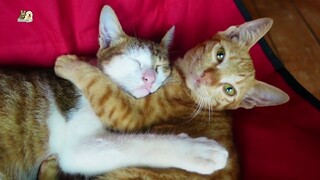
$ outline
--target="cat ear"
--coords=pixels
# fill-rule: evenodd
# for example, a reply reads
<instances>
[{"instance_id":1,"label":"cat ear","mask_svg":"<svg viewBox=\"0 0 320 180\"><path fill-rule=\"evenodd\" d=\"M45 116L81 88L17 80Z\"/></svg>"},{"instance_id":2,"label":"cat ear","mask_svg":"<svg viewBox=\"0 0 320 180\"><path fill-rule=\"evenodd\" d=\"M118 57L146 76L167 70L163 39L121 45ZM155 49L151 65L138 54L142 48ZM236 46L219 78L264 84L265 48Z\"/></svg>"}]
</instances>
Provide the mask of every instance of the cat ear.
<instances>
[{"instance_id":1,"label":"cat ear","mask_svg":"<svg viewBox=\"0 0 320 180\"><path fill-rule=\"evenodd\" d=\"M100 49L107 47L110 42L118 40L122 37L126 35L123 30L115 13L111 7L107 5L105 5L101 11L100 17L99 28L99 41Z\"/></svg>"},{"instance_id":2,"label":"cat ear","mask_svg":"<svg viewBox=\"0 0 320 180\"><path fill-rule=\"evenodd\" d=\"M270 18L262 18L247 22L237 27L238 26L232 26L227 29L224 33L226 36L234 41L238 42L240 44L245 46L249 49L259 40L269 31L272 26L273 22L274 21Z\"/></svg>"},{"instance_id":3,"label":"cat ear","mask_svg":"<svg viewBox=\"0 0 320 180\"><path fill-rule=\"evenodd\" d=\"M279 105L285 103L289 100L289 96L286 93L279 89L273 86L266 83L260 81L256 81L255 85L249 91L245 96L241 103L240 102L240 107L242 107L248 109L252 108L256 106L258 107L269 106Z\"/></svg>"},{"instance_id":4,"label":"cat ear","mask_svg":"<svg viewBox=\"0 0 320 180\"><path fill-rule=\"evenodd\" d=\"M166 48L168 48L172 42L174 36L175 26L172 26L167 32L163 38L162 39L160 44L164 46Z\"/></svg>"}]
</instances>

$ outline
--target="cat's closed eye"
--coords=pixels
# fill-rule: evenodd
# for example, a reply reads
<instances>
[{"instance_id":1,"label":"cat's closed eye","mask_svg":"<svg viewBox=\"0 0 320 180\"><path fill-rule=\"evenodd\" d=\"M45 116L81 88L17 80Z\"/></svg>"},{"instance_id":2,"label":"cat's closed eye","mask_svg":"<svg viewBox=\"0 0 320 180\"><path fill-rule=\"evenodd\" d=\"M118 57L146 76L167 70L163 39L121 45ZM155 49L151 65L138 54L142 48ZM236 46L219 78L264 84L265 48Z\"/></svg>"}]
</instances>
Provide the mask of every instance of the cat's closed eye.
<instances>
[{"instance_id":1,"label":"cat's closed eye","mask_svg":"<svg viewBox=\"0 0 320 180\"><path fill-rule=\"evenodd\" d=\"M136 58L128 57L131 59L135 62L137 63L141 70L142 66L142 65L139 60L135 59Z\"/></svg>"},{"instance_id":2,"label":"cat's closed eye","mask_svg":"<svg viewBox=\"0 0 320 180\"><path fill-rule=\"evenodd\" d=\"M169 73L171 69L169 65L167 64L163 64L165 65L157 65L155 71L156 69L157 74L161 68L164 73Z\"/></svg>"}]
</instances>

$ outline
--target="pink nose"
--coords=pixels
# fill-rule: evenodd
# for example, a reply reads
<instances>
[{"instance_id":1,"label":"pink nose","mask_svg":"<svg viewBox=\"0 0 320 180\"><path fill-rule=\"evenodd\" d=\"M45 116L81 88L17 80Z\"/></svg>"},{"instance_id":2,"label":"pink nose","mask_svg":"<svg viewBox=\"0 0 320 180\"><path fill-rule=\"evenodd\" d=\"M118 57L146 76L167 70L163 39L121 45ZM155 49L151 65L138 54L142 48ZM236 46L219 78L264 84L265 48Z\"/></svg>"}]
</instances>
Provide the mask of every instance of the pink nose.
<instances>
[{"instance_id":1,"label":"pink nose","mask_svg":"<svg viewBox=\"0 0 320 180\"><path fill-rule=\"evenodd\" d=\"M156 74L154 70L148 69L150 70L146 70L143 74L142 78L145 84L146 88L148 88L148 90L150 90L152 86L156 79Z\"/></svg>"}]
</instances>

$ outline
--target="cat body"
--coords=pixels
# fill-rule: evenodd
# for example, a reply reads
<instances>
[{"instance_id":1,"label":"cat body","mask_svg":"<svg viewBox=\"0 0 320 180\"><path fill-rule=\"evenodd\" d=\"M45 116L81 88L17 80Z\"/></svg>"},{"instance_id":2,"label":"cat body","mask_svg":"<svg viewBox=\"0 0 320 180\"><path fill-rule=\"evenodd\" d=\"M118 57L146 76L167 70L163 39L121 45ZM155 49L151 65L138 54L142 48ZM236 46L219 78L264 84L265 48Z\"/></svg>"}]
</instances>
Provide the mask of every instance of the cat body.
<instances>
[{"instance_id":1,"label":"cat body","mask_svg":"<svg viewBox=\"0 0 320 180\"><path fill-rule=\"evenodd\" d=\"M0 77L0 100L1 104L0 113L1 124L0 143L1 152L0 159L2 163L0 165L0 173L8 171L10 172L5 174L8 179L14 178L21 179L33 177L36 175L38 167L42 160L55 151L49 148L49 124L56 120L67 119L72 117L67 117L68 113L80 107L80 93L73 85L66 81L55 76L53 70L22 71L20 72L9 70L1 70ZM65 138L59 138L56 140L62 142ZM62 116L57 118L54 116ZM79 103L79 106L75 105ZM7 174L11 174L9 177Z\"/></svg>"},{"instance_id":2,"label":"cat body","mask_svg":"<svg viewBox=\"0 0 320 180\"><path fill-rule=\"evenodd\" d=\"M209 174L225 166L228 154L224 148L215 141L205 138L199 139L186 136L145 134L120 134L107 131L105 125L96 114L88 100L76 87L69 82L55 76L52 70L43 70L31 71L2 69L0 75L0 128L0 178L5 179L35 179L40 163L54 153L57 158L62 171L73 174L81 174L87 176L95 175L121 168L131 166L140 166L164 168L169 167L174 167L203 174ZM143 46L133 47L133 51L129 52L131 58L126 58L120 55L122 59L139 66L131 76L136 82L134 85L128 86L115 75L106 70L110 64L104 67L104 61L99 62L100 68L121 86L113 85L115 91L111 95L117 96L117 92L121 92L120 87L135 97L143 97L158 89L171 72L168 67L167 46L170 42L172 30L169 31L160 44L139 41ZM110 7L106 6L102 9L100 23L102 27L100 37L104 35L104 25L109 26L110 18L118 20ZM100 41L100 51L104 52L105 41ZM122 101L114 101L116 107L122 107ZM112 42L118 44L123 42L120 36L120 41ZM108 35L113 35L112 31L108 31ZM118 108L114 112L123 110Z\"/></svg>"}]
</instances>

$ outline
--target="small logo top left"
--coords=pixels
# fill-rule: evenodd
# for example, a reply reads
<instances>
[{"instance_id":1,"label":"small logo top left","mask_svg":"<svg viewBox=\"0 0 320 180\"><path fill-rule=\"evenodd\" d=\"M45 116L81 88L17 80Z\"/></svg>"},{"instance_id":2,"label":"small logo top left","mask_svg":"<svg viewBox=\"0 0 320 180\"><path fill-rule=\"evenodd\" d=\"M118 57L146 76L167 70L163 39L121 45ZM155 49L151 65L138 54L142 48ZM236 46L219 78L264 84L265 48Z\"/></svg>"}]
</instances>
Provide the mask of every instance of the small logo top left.
<instances>
[{"instance_id":1,"label":"small logo top left","mask_svg":"<svg viewBox=\"0 0 320 180\"><path fill-rule=\"evenodd\" d=\"M29 23L33 21L33 15L32 11L21 10L20 13L20 15L18 19L17 18L17 22L22 22Z\"/></svg>"}]
</instances>

